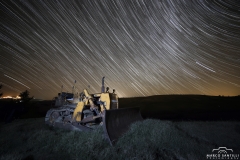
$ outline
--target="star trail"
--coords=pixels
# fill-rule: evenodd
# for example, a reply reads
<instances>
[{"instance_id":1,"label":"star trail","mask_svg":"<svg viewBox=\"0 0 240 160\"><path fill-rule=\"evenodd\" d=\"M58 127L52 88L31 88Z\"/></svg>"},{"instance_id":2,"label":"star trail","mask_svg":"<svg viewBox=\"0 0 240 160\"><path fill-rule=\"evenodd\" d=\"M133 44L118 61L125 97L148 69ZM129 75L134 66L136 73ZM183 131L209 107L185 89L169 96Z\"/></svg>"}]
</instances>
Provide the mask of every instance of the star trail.
<instances>
[{"instance_id":1,"label":"star trail","mask_svg":"<svg viewBox=\"0 0 240 160\"><path fill-rule=\"evenodd\" d=\"M120 97L130 97L169 94L194 94L236 96L240 94L240 4L238 0L157 0L56 0L52 1L44 0L22 0L0 0L1 14L0 82L3 86L2 91L5 96L10 95L16 96L27 89L35 98L44 99L51 99L59 93L63 84L63 91L71 92L76 79L75 92L81 92L84 88L88 88L90 93L97 93L101 91L101 78L105 76L106 86L110 86L110 91L114 88Z\"/></svg>"}]
</instances>

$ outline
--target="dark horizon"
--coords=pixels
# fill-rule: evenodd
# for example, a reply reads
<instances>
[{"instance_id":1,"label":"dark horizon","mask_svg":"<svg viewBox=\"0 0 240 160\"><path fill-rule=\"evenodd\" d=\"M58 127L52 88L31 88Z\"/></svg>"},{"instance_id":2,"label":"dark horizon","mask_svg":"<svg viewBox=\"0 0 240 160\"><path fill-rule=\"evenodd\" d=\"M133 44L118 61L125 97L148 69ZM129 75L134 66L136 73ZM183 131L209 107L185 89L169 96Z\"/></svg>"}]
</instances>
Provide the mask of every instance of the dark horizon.
<instances>
[{"instance_id":1,"label":"dark horizon","mask_svg":"<svg viewBox=\"0 0 240 160\"><path fill-rule=\"evenodd\" d=\"M223 95L211 95L195 94L164 94L160 95L153 95L143 96L145 97L141 96L125 97L117 97L120 99L129 99L133 98L131 99L140 98L149 98L154 97L169 96L169 97L172 96L182 97L187 96L200 96L213 97L228 98L240 97L240 95L227 96ZM58 96L56 95L57 96L50 98L52 99L42 99L34 98L30 101L55 101L55 99L54 98ZM3 96L1 98L0 96L0 101L3 100L10 100L14 99L14 97L12 98L7 98Z\"/></svg>"}]
</instances>

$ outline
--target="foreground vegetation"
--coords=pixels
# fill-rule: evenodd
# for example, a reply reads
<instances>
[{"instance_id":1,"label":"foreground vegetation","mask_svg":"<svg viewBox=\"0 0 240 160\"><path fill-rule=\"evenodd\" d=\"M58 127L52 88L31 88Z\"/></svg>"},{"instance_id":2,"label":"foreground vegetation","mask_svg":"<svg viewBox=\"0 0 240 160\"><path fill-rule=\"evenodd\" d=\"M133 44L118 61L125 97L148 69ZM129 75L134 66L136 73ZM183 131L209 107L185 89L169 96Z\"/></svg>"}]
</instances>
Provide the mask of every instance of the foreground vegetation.
<instances>
[{"instance_id":1,"label":"foreground vegetation","mask_svg":"<svg viewBox=\"0 0 240 160\"><path fill-rule=\"evenodd\" d=\"M15 120L11 123L6 124L2 123L0 127L0 159L4 160L13 159L196 159L206 159L206 154L210 154L214 148L223 147L223 146L232 149L236 153L240 154L240 123L231 121L232 122L220 121L217 122L189 121L176 122L155 120L149 119L133 124L127 133L119 139L118 143L114 146L110 146L103 133L102 128L99 128L92 132L76 132L50 128L44 124L44 118L35 118L31 119L27 119Z\"/></svg>"}]
</instances>

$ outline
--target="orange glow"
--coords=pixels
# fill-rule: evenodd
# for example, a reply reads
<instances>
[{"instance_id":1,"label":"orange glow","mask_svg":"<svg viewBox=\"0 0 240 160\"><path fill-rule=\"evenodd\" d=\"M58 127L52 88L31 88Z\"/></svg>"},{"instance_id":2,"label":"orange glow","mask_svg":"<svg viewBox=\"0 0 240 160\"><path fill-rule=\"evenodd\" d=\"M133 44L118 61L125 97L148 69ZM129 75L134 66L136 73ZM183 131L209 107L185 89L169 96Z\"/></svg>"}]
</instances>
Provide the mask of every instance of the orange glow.
<instances>
[{"instance_id":1,"label":"orange glow","mask_svg":"<svg viewBox=\"0 0 240 160\"><path fill-rule=\"evenodd\" d=\"M17 97L10 96L6 96L1 98L2 99L20 99L22 97L16 96Z\"/></svg>"}]
</instances>

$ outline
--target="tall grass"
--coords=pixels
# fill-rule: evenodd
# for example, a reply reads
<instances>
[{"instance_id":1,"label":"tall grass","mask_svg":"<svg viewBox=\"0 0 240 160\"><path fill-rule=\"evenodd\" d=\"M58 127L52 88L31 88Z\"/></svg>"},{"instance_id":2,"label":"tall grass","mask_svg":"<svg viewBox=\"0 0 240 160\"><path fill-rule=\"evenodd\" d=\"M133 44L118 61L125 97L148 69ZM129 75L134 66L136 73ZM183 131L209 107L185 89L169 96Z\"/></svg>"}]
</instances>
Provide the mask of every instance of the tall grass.
<instances>
[{"instance_id":1,"label":"tall grass","mask_svg":"<svg viewBox=\"0 0 240 160\"><path fill-rule=\"evenodd\" d=\"M110 146L104 135L102 128L99 128L92 132L84 132L68 131L60 129L51 128L45 125L43 117L37 119L33 119L17 120L10 124L1 124L0 129L0 159L4 160L13 159L90 159L144 159L148 160L157 159L202 159L206 159L206 154L209 154L214 149L222 146L233 149L235 154L236 153L240 154L240 146L238 142L240 142L240 126L239 122L177 122L154 120L149 119L142 122L138 122L132 125L128 132L122 136L114 146Z\"/></svg>"}]
</instances>

